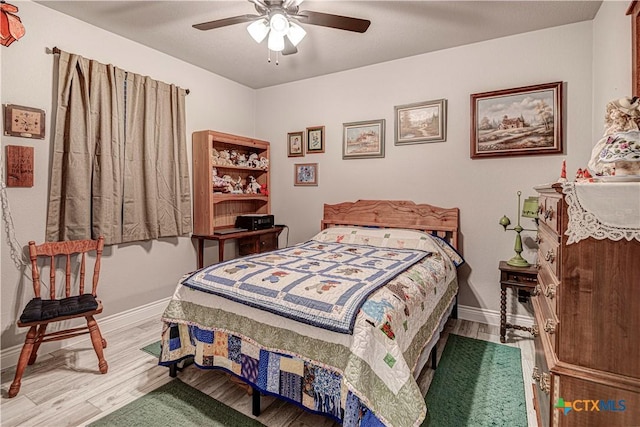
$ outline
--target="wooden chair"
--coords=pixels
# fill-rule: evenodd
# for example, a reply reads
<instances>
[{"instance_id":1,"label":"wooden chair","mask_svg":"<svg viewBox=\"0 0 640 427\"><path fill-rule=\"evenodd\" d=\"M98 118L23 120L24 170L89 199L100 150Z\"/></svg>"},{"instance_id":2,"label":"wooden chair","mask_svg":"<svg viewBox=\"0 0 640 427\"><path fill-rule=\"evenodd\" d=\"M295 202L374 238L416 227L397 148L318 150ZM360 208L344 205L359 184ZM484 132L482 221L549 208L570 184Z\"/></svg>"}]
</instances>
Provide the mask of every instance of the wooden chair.
<instances>
[{"instance_id":1,"label":"wooden chair","mask_svg":"<svg viewBox=\"0 0 640 427\"><path fill-rule=\"evenodd\" d=\"M29 241L29 251L32 267L32 277L35 296L26 306L17 324L21 327L30 327L16 368L15 378L9 389L8 397L15 397L20 389L22 376L27 365L32 365L36 360L40 343L59 340L89 333L99 362L99 369L102 374L107 373L108 365L102 352L107 345L101 334L94 316L102 312L103 308L101 301L96 299L96 295L104 243L104 239L101 235L97 240L81 240L45 243L37 246L34 241ZM49 299L41 299L40 275L38 260L49 257L50 272ZM65 298L57 298L55 282L57 259L66 258L65 267ZM46 333L47 325L80 317L84 317L87 322L86 326ZM91 293L85 293L86 254L95 251L95 262L93 272ZM72 265L77 268L80 263L78 285L72 291Z\"/></svg>"}]
</instances>

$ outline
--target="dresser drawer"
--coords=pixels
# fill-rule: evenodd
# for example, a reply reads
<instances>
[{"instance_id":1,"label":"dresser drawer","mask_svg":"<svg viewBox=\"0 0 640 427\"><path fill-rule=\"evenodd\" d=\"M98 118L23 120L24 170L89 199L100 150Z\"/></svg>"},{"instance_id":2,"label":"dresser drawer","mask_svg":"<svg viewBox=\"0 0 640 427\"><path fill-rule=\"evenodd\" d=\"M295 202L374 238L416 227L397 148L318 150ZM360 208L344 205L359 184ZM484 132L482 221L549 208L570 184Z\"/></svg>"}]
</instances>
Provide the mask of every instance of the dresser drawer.
<instances>
[{"instance_id":1,"label":"dresser drawer","mask_svg":"<svg viewBox=\"0 0 640 427\"><path fill-rule=\"evenodd\" d=\"M559 213L561 198L548 195L539 195L539 201L538 216L541 221L552 229L556 234L560 234L561 221L559 219Z\"/></svg>"},{"instance_id":2,"label":"dresser drawer","mask_svg":"<svg viewBox=\"0 0 640 427\"><path fill-rule=\"evenodd\" d=\"M551 377L540 336L535 337L535 353L534 368L532 374L534 405L538 414L538 421L539 427L548 427L551 414L551 407L550 390L547 386L547 381L551 382Z\"/></svg>"},{"instance_id":3,"label":"dresser drawer","mask_svg":"<svg viewBox=\"0 0 640 427\"><path fill-rule=\"evenodd\" d=\"M554 276L559 280L563 279L560 276L560 247L556 235L547 231L544 227L540 227L538 231L538 264L542 267L547 266Z\"/></svg>"},{"instance_id":4,"label":"dresser drawer","mask_svg":"<svg viewBox=\"0 0 640 427\"><path fill-rule=\"evenodd\" d=\"M539 266L538 273L538 287L539 295L544 296L549 307L556 317L558 316L558 301L559 297L558 295L561 289L560 284L555 274L549 268L548 264L544 263Z\"/></svg>"},{"instance_id":5,"label":"dresser drawer","mask_svg":"<svg viewBox=\"0 0 640 427\"><path fill-rule=\"evenodd\" d=\"M535 323L534 327L537 328L538 336L549 341L551 350L555 353L557 348L556 339L558 332L559 326L558 318L550 306L548 298L541 294L532 298L534 309L535 319Z\"/></svg>"},{"instance_id":6,"label":"dresser drawer","mask_svg":"<svg viewBox=\"0 0 640 427\"><path fill-rule=\"evenodd\" d=\"M552 382L555 376L550 372L550 368L555 365L554 344L554 337L547 332L543 326L548 315L544 307L545 303L545 299L541 294L532 298L532 304L534 309L535 321L535 326L538 330L534 340L535 354L534 367L532 376L534 391L534 400L537 412L540 427L545 427L550 425L550 420L552 417Z\"/></svg>"},{"instance_id":7,"label":"dresser drawer","mask_svg":"<svg viewBox=\"0 0 640 427\"><path fill-rule=\"evenodd\" d=\"M278 249L278 234L274 232L255 236L245 237L238 240L238 246L239 254L242 256L270 251Z\"/></svg>"}]
</instances>

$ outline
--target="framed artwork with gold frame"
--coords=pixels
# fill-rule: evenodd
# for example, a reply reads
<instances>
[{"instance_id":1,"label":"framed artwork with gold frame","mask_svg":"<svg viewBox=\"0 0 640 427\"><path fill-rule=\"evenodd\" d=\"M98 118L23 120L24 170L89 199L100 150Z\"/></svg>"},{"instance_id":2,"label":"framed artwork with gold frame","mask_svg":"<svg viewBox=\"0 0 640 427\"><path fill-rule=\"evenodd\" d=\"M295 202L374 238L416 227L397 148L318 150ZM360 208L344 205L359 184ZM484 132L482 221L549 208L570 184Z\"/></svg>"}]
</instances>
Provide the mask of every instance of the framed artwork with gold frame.
<instances>
[{"instance_id":1,"label":"framed artwork with gold frame","mask_svg":"<svg viewBox=\"0 0 640 427\"><path fill-rule=\"evenodd\" d=\"M318 186L318 163L302 163L300 164L294 164L294 186Z\"/></svg>"},{"instance_id":2,"label":"framed artwork with gold frame","mask_svg":"<svg viewBox=\"0 0 640 427\"><path fill-rule=\"evenodd\" d=\"M38 139L44 139L45 135L45 110L10 104L4 104L4 135Z\"/></svg>"},{"instance_id":3,"label":"framed artwork with gold frame","mask_svg":"<svg viewBox=\"0 0 640 427\"><path fill-rule=\"evenodd\" d=\"M297 132L288 133L288 139L287 143L288 147L288 157L301 157L305 155L304 148L304 132L301 131Z\"/></svg>"},{"instance_id":4,"label":"framed artwork with gold frame","mask_svg":"<svg viewBox=\"0 0 640 427\"><path fill-rule=\"evenodd\" d=\"M308 127L306 130L306 150L307 154L320 153L325 153L325 139L324 134L325 126L317 126L315 127Z\"/></svg>"}]
</instances>

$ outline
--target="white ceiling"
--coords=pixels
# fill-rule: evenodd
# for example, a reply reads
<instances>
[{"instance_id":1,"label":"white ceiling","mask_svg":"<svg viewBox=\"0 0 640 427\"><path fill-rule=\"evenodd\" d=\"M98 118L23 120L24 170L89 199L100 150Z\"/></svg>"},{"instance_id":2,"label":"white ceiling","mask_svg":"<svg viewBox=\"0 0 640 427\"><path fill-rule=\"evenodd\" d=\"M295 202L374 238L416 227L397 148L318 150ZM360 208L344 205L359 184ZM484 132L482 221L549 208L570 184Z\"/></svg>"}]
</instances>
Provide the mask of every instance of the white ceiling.
<instances>
[{"instance_id":1,"label":"white ceiling","mask_svg":"<svg viewBox=\"0 0 640 427\"><path fill-rule=\"evenodd\" d=\"M222 1L67 1L39 0L41 4L185 61L252 88L261 88L485 40L593 19L602 1L342 1L304 1L299 9L370 19L371 25L364 34L304 24L307 34L298 47L298 53L280 57L279 65L267 62L266 40L259 46L247 33L245 23L206 31L192 29L193 24L240 15L257 13L253 4L246 0Z\"/></svg>"}]
</instances>

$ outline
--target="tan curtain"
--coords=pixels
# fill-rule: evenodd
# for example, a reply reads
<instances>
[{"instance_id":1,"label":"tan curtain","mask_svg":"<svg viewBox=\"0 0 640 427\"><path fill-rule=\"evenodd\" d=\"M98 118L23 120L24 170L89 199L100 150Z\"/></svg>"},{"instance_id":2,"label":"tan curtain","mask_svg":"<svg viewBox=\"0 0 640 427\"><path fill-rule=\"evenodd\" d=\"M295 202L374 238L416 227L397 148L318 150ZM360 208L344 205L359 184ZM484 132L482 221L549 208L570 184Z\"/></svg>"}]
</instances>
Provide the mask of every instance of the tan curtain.
<instances>
[{"instance_id":1,"label":"tan curtain","mask_svg":"<svg viewBox=\"0 0 640 427\"><path fill-rule=\"evenodd\" d=\"M50 241L86 239L103 235L106 243L117 243L120 239L121 233L122 167L120 154L123 138L120 124L124 119L124 93L123 89L124 72L111 65L107 65L65 52L61 52L58 64L57 108L47 221L46 239Z\"/></svg>"},{"instance_id":2,"label":"tan curtain","mask_svg":"<svg viewBox=\"0 0 640 427\"><path fill-rule=\"evenodd\" d=\"M123 241L145 240L186 234L192 231L190 192L190 184L186 151L185 102L186 90L154 80L146 76L128 73L126 88L127 105L124 180Z\"/></svg>"},{"instance_id":3,"label":"tan curtain","mask_svg":"<svg viewBox=\"0 0 640 427\"><path fill-rule=\"evenodd\" d=\"M189 177L186 149L185 90L66 52L61 52L58 67L58 84L57 107L46 236L48 241L95 238L101 235L105 236L105 244L112 244L188 234L192 231Z\"/></svg>"}]
</instances>

